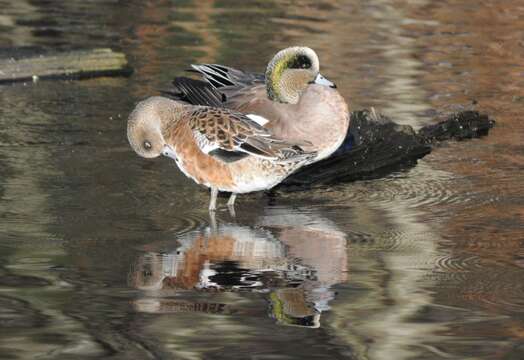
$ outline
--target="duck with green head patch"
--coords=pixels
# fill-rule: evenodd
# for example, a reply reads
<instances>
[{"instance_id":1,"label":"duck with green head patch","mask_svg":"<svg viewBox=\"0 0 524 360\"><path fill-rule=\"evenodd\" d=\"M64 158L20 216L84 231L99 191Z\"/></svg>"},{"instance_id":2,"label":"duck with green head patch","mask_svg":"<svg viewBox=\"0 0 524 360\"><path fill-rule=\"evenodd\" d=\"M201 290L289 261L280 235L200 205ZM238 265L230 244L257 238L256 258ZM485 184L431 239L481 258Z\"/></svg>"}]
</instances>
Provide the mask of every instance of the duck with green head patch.
<instances>
[{"instance_id":1,"label":"duck with green head patch","mask_svg":"<svg viewBox=\"0 0 524 360\"><path fill-rule=\"evenodd\" d=\"M319 73L320 64L318 56L311 48L299 46L282 49L272 59L267 66L265 74L252 73L216 64L191 65L193 70L201 74L205 81L199 81L182 77L174 79L175 89L169 93L178 100L200 105L208 105L224 107L247 114L277 136L288 141L304 144L303 148L308 151L315 151L318 155L312 162L326 158L340 146L346 135L349 125L349 110L345 100L338 92L334 84Z\"/></svg>"},{"instance_id":2,"label":"duck with green head patch","mask_svg":"<svg viewBox=\"0 0 524 360\"><path fill-rule=\"evenodd\" d=\"M282 103L297 104L302 93L311 84L316 83L336 88L336 85L323 77L319 72L319 61L317 55L312 49L305 47L291 47L283 50L277 53L267 67L265 76L265 80L268 96L272 100Z\"/></svg>"}]
</instances>

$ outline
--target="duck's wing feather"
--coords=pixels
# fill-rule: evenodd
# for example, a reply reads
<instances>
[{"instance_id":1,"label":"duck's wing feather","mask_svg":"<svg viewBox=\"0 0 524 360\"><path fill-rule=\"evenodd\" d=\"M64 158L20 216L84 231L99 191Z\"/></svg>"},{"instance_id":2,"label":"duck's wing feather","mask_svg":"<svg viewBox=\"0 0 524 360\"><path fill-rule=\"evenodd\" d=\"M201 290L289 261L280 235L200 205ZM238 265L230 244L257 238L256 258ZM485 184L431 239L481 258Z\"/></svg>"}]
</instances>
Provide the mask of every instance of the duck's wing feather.
<instances>
[{"instance_id":1,"label":"duck's wing feather","mask_svg":"<svg viewBox=\"0 0 524 360\"><path fill-rule=\"evenodd\" d=\"M273 120L278 117L279 113L272 114L273 110L278 111L278 104L274 102L267 97L267 92L265 84L259 84L240 89L230 88L219 89L224 96L223 106L229 109L233 109L243 113L264 114L264 117Z\"/></svg>"},{"instance_id":2,"label":"duck's wing feather","mask_svg":"<svg viewBox=\"0 0 524 360\"><path fill-rule=\"evenodd\" d=\"M250 86L262 83L263 84L265 80L264 74L243 71L238 69L216 64L191 64L192 71L202 75L205 81L206 81L215 88L232 87L243 87Z\"/></svg>"},{"instance_id":3,"label":"duck's wing feather","mask_svg":"<svg viewBox=\"0 0 524 360\"><path fill-rule=\"evenodd\" d=\"M234 87L224 87L217 89L211 86L208 82L201 80L197 80L185 77L177 77L172 82L173 88L167 91L162 91L162 94L175 100L194 105L216 107L223 107L245 113L256 113L262 111L266 112L277 106L266 96L266 89L264 84L253 85L242 88Z\"/></svg>"},{"instance_id":4,"label":"duck's wing feather","mask_svg":"<svg viewBox=\"0 0 524 360\"><path fill-rule=\"evenodd\" d=\"M290 161L295 157L299 157L310 154L304 152L299 146L274 137L269 131L252 120L243 114L222 108L201 107L192 111L190 115L189 123L195 137L196 142L201 150L209 155L222 158L225 152L242 153L268 159L280 161Z\"/></svg>"},{"instance_id":5,"label":"duck's wing feather","mask_svg":"<svg viewBox=\"0 0 524 360\"><path fill-rule=\"evenodd\" d=\"M199 73L203 78L217 92L222 95L222 106L231 109L242 112L251 109L254 102L267 100L270 105L271 101L267 98L267 92L265 82L265 75L257 73L244 71L226 66L215 64L191 64L193 71Z\"/></svg>"},{"instance_id":6,"label":"duck's wing feather","mask_svg":"<svg viewBox=\"0 0 524 360\"><path fill-rule=\"evenodd\" d=\"M163 94L176 100L185 102L194 105L217 107L223 107L242 112L247 112L260 106L264 108L271 107L272 103L267 97L265 83L265 76L262 74L247 72L217 64L193 64L190 71L198 73L202 76L204 80L197 80L185 77L177 77L172 81L173 88L168 91L162 91Z\"/></svg>"},{"instance_id":7,"label":"duck's wing feather","mask_svg":"<svg viewBox=\"0 0 524 360\"><path fill-rule=\"evenodd\" d=\"M182 101L189 104L196 105L216 107L223 107L227 97L216 90L206 82L201 80L197 80L185 77L177 77L172 81L173 87L170 91L162 91L163 94L178 101Z\"/></svg>"}]
</instances>

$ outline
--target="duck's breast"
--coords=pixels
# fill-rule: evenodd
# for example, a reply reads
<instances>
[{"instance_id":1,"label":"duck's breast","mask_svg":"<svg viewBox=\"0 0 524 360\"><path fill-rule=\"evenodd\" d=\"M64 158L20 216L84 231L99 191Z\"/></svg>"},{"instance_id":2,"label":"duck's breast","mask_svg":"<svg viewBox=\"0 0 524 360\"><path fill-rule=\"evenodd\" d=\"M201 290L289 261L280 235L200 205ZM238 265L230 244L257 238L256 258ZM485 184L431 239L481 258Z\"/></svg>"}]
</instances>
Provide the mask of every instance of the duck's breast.
<instances>
[{"instance_id":1,"label":"duck's breast","mask_svg":"<svg viewBox=\"0 0 524 360\"><path fill-rule=\"evenodd\" d=\"M348 107L344 99L335 89L320 85L311 84L302 95L298 104L277 104L272 106L270 111L265 111L270 121L266 126L274 135L283 139L300 144L306 142L311 145L301 145L304 150L318 152L317 160L327 157L339 147L345 138L349 124L349 112ZM262 110L260 115L265 116Z\"/></svg>"},{"instance_id":2,"label":"duck's breast","mask_svg":"<svg viewBox=\"0 0 524 360\"><path fill-rule=\"evenodd\" d=\"M348 106L345 100L336 89L320 85L310 85L306 91L302 96L298 105L298 109L299 116L296 120L305 135L307 140L313 144L313 149L318 152L317 160L327 157L333 153L342 143L346 136L349 125L350 118Z\"/></svg>"},{"instance_id":3,"label":"duck's breast","mask_svg":"<svg viewBox=\"0 0 524 360\"><path fill-rule=\"evenodd\" d=\"M181 171L197 183L210 187L216 187L222 190L230 191L235 185L229 165L201 151L197 144L192 131L186 123L176 129L168 140L175 150L177 157L176 162Z\"/></svg>"}]
</instances>

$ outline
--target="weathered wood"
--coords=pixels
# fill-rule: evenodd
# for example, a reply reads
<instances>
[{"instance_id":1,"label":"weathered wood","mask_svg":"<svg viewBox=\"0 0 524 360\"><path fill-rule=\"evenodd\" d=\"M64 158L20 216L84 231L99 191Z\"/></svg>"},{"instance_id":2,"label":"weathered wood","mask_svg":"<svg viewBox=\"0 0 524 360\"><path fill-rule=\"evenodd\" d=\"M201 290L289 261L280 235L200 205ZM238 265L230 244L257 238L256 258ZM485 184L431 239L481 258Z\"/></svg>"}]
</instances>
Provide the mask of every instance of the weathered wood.
<instances>
[{"instance_id":1,"label":"weathered wood","mask_svg":"<svg viewBox=\"0 0 524 360\"><path fill-rule=\"evenodd\" d=\"M125 54L119 52L115 52L110 49L94 49L90 50L77 50L66 52L45 53L37 54L22 54L22 58L13 56L0 58L0 83L5 83L21 81L32 81L38 79L61 78L80 78L104 76L127 76L133 72L127 61Z\"/></svg>"}]
</instances>

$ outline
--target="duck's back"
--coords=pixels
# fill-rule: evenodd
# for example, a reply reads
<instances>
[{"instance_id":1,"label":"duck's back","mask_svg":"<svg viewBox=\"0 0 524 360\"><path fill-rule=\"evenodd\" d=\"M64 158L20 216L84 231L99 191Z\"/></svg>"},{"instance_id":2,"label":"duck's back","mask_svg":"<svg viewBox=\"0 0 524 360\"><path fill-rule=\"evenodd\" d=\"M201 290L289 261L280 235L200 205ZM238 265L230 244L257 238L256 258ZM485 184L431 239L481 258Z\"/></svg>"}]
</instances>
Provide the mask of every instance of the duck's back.
<instances>
[{"instance_id":1,"label":"duck's back","mask_svg":"<svg viewBox=\"0 0 524 360\"><path fill-rule=\"evenodd\" d=\"M309 85L301 96L298 104L286 104L277 102L268 98L265 84L259 80L246 84L238 84L213 88L210 84L203 81L191 80L179 78L174 80L175 91L168 94L175 98L196 105L207 105L223 107L246 114L252 114L260 116L266 119L268 123L260 124L268 129L277 137L300 145L307 151L316 151L318 154L315 160L326 158L338 148L346 135L349 124L349 114L348 107L343 97L334 89L326 86L314 84Z\"/></svg>"},{"instance_id":2,"label":"duck's back","mask_svg":"<svg viewBox=\"0 0 524 360\"><path fill-rule=\"evenodd\" d=\"M226 106L247 114L253 114L261 116L269 121L264 126L272 132L275 136L300 145L307 151L314 151L318 152L316 160L326 158L336 150L345 138L349 125L349 110L344 98L334 89L320 85L310 85L302 95L298 104L283 104L268 99L264 85L253 87L250 92L236 98L232 97L230 102L226 102Z\"/></svg>"}]
</instances>

